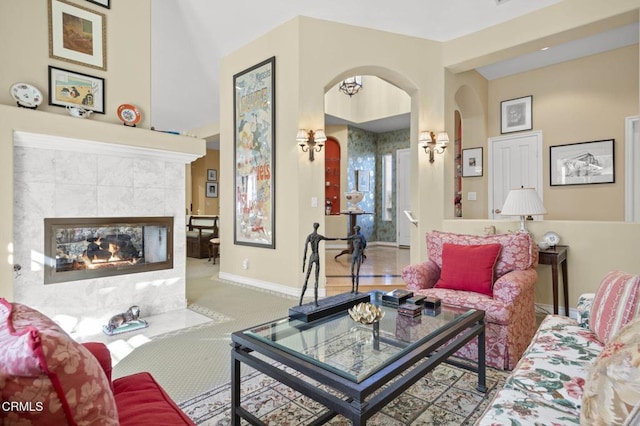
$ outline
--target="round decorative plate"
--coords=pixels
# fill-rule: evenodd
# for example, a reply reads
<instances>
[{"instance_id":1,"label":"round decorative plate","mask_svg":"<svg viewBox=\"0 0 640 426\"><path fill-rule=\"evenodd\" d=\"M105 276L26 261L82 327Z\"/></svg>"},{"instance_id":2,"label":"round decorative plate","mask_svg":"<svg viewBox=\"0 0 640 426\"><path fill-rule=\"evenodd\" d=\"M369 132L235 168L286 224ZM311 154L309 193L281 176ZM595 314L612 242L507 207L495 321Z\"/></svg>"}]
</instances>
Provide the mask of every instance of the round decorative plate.
<instances>
[{"instance_id":1,"label":"round decorative plate","mask_svg":"<svg viewBox=\"0 0 640 426\"><path fill-rule=\"evenodd\" d=\"M34 108L38 106L42 103L43 97L40 91L35 87L27 83L16 83L11 86L10 91L13 98L17 101L19 105L31 108Z\"/></svg>"},{"instance_id":2,"label":"round decorative plate","mask_svg":"<svg viewBox=\"0 0 640 426\"><path fill-rule=\"evenodd\" d=\"M134 105L128 104L123 104L118 107L117 112L118 118L126 125L132 126L136 124L141 120L141 116L138 110Z\"/></svg>"},{"instance_id":3,"label":"round decorative plate","mask_svg":"<svg viewBox=\"0 0 640 426\"><path fill-rule=\"evenodd\" d=\"M547 243L552 246L556 246L560 241L560 237L557 233L550 231L544 234L544 241Z\"/></svg>"}]
</instances>

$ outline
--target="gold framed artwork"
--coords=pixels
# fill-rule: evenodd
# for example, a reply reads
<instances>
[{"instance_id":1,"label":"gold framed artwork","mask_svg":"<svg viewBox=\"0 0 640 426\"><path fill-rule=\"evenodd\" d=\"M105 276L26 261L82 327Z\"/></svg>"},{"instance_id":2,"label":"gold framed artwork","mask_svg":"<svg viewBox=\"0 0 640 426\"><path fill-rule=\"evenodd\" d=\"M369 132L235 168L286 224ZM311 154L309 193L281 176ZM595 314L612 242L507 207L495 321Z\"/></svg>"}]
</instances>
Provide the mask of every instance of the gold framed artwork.
<instances>
[{"instance_id":1,"label":"gold framed artwork","mask_svg":"<svg viewBox=\"0 0 640 426\"><path fill-rule=\"evenodd\" d=\"M102 13L97 12L90 9L61 0L48 0L49 8L49 56L52 58L101 70L106 70L106 16Z\"/></svg>"}]
</instances>

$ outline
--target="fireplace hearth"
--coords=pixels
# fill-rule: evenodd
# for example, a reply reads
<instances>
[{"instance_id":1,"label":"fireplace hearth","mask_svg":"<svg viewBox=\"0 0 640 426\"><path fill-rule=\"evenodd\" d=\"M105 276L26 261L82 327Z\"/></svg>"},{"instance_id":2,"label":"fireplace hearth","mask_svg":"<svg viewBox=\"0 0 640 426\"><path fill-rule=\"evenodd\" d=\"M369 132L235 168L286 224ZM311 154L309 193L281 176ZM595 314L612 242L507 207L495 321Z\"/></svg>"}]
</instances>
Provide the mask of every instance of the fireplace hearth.
<instances>
[{"instance_id":1,"label":"fireplace hearth","mask_svg":"<svg viewBox=\"0 0 640 426\"><path fill-rule=\"evenodd\" d=\"M135 273L173 268L173 217L127 217L123 218L44 218L45 232L45 266L44 283L48 284L116 275Z\"/></svg>"}]
</instances>

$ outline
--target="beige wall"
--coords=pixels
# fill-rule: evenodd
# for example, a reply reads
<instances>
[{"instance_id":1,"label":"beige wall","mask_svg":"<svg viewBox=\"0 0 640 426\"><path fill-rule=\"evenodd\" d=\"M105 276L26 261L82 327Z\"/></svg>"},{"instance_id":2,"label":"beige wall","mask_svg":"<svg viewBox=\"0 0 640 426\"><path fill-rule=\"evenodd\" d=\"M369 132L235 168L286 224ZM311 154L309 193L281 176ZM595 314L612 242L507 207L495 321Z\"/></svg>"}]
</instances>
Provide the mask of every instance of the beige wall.
<instances>
[{"instance_id":1,"label":"beige wall","mask_svg":"<svg viewBox=\"0 0 640 426\"><path fill-rule=\"evenodd\" d=\"M233 75L271 56L276 55L276 87L286 87L288 90L278 90L276 100L276 250L233 245L233 227L224 227L222 231L222 251L226 252L221 262L221 276L297 294L301 286L303 241L312 230L312 222L325 223L322 202L315 208L311 207L311 197L324 200L324 157L321 153L312 164L294 141L298 128L314 129L323 128L324 92L346 77L356 74L376 75L390 81L412 95L412 108L415 112L412 117L413 145L417 145L417 128L439 129L444 127L443 109L444 97L444 72L440 64L441 43L306 18L299 16L224 59L222 65L222 81L231 81ZM426 192L426 181L442 181L442 165L427 168L418 167L418 162L427 160L415 156L412 170L413 176L412 199L415 204L424 202L418 194ZM221 95L221 141L233 141L233 100L231 91L223 84ZM442 210L438 204L426 203L422 209L424 226L439 224L442 219ZM221 216L233 217L233 191L221 193ZM233 147L223 143L221 147L221 164L233 164ZM347 43L359 43L363 38L368 41L357 50L346 52L339 47ZM223 171L222 180L233 182L233 171ZM249 259L250 269L242 270L242 259ZM317 62L316 57L332 57L331 61ZM435 186L440 194L436 198L442 198L442 184ZM416 233L416 246L423 244ZM416 56L410 52L424 52Z\"/></svg>"},{"instance_id":2,"label":"beige wall","mask_svg":"<svg viewBox=\"0 0 640 426\"><path fill-rule=\"evenodd\" d=\"M191 174L192 210L189 214L212 215L219 215L219 202L220 198L206 198L206 192L207 174L209 169L217 170L219 177L220 169L220 150L207 149L206 156L199 159L192 163L190 169ZM220 192L220 179L218 176L218 192Z\"/></svg>"},{"instance_id":3,"label":"beige wall","mask_svg":"<svg viewBox=\"0 0 640 426\"><path fill-rule=\"evenodd\" d=\"M17 82L26 82L34 85L44 94L44 100L37 110L63 115L69 115L64 108L48 105L48 65L105 79L105 114L93 114L89 120L121 124L116 114L117 107L124 103L135 104L143 116L137 127L149 128L152 124L150 118L150 0L139 0L125 4L118 2L112 2L111 8L107 9L85 1L73 1L73 3L106 15L106 36L107 70L103 71L84 66L49 58L48 31L48 1L40 0L0 1L0 52L3 63L0 75L0 87L6 88L0 91L0 104L9 105L16 105L9 93L8 87ZM24 33L28 27L28 38Z\"/></svg>"},{"instance_id":4,"label":"beige wall","mask_svg":"<svg viewBox=\"0 0 640 426\"><path fill-rule=\"evenodd\" d=\"M487 82L474 71L448 75L448 93L454 94L455 106L460 112L463 120L463 148L483 147L485 170L482 177L463 178L463 218L468 219L488 218L488 170L489 164L487 138L500 136L500 101L533 95L533 131L542 131L542 159L543 198L549 212L545 219L573 220L624 220L624 118L638 114L639 90L638 44ZM615 139L615 157L616 179L615 184L551 187L549 180L549 146L606 139ZM467 194L472 191L478 194L477 201L468 201ZM592 208L593 200L598 200L606 209Z\"/></svg>"},{"instance_id":5,"label":"beige wall","mask_svg":"<svg viewBox=\"0 0 640 426\"><path fill-rule=\"evenodd\" d=\"M0 1L0 57L4 58L0 75L0 87L6 88L0 92L0 201L3 206L0 216L0 297L13 298L13 277L11 245L13 237L13 134L15 130L88 140L189 153L199 156L205 154L205 144L203 140L149 131L150 122L150 0L139 0L125 4L113 2L110 10L84 1L74 2L105 14L107 25L107 70L103 71L48 58L48 33L47 2L40 0ZM105 103L106 114L93 114L90 119L84 120L70 117L65 109L48 105L48 65L105 78ZM36 111L16 107L8 89L15 82L26 82L37 86L46 98ZM135 104L142 112L142 120L136 129L124 127L116 116L117 106L125 102ZM29 37L22 36L25 31L25 23L28 23Z\"/></svg>"},{"instance_id":6,"label":"beige wall","mask_svg":"<svg viewBox=\"0 0 640 426\"><path fill-rule=\"evenodd\" d=\"M637 115L639 102L638 91L638 44L500 79L489 82L488 118L489 128L489 137L500 135L500 101L533 94L533 131L542 130L543 144L543 198L549 214L544 218L551 220L597 220L624 221L624 149L625 139L624 118L630 116ZM615 139L615 183L609 184L574 186L550 186L549 167L549 146L600 140ZM487 209L479 216L465 216L465 218L487 218ZM608 208L594 208L594 202Z\"/></svg>"}]
</instances>

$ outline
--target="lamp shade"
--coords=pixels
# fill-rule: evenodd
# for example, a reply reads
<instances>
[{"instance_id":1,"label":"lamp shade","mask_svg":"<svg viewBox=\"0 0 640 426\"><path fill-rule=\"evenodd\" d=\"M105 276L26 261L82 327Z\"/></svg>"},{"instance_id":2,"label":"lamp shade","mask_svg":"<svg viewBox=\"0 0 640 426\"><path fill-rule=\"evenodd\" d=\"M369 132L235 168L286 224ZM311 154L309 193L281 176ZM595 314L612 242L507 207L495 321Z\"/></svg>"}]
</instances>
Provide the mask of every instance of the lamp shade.
<instances>
[{"instance_id":1,"label":"lamp shade","mask_svg":"<svg viewBox=\"0 0 640 426\"><path fill-rule=\"evenodd\" d=\"M324 130L320 129L318 129L315 131L314 138L317 143L322 143L326 141L327 139L326 134L325 136Z\"/></svg>"},{"instance_id":2,"label":"lamp shade","mask_svg":"<svg viewBox=\"0 0 640 426\"><path fill-rule=\"evenodd\" d=\"M296 137L296 141L301 142L305 142L308 140L308 136L307 132L303 129L299 129Z\"/></svg>"},{"instance_id":3,"label":"lamp shade","mask_svg":"<svg viewBox=\"0 0 640 426\"><path fill-rule=\"evenodd\" d=\"M510 191L507 196L500 214L507 216L518 216L541 215L548 214L537 192L534 188L517 188Z\"/></svg>"},{"instance_id":4,"label":"lamp shade","mask_svg":"<svg viewBox=\"0 0 640 426\"><path fill-rule=\"evenodd\" d=\"M446 146L449 142L449 138L447 133L445 132L441 132L439 133L438 133L436 142L442 146Z\"/></svg>"}]
</instances>

